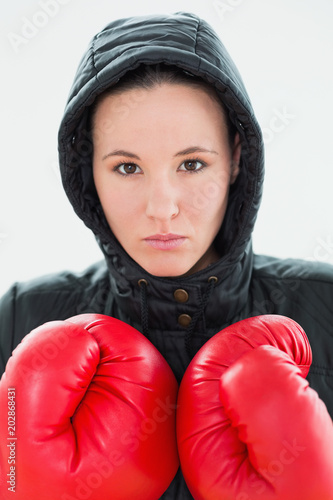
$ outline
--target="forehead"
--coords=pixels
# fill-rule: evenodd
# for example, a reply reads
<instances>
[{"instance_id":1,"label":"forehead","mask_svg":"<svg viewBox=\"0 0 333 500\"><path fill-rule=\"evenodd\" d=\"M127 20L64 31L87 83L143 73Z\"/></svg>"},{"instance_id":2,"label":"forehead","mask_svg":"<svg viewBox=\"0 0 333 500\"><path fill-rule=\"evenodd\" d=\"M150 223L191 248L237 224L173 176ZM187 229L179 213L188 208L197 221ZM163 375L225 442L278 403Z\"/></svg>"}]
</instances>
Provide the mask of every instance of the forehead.
<instances>
[{"instance_id":1,"label":"forehead","mask_svg":"<svg viewBox=\"0 0 333 500\"><path fill-rule=\"evenodd\" d=\"M215 94L202 87L182 84L174 84L164 83L148 89L136 88L107 94L101 99L96 107L93 123L94 132L112 132L113 137L118 136L123 133L128 135L132 132L141 135L146 131L179 134L199 132L205 130L210 133L215 132L219 134L227 131L227 126L224 111Z\"/></svg>"}]
</instances>

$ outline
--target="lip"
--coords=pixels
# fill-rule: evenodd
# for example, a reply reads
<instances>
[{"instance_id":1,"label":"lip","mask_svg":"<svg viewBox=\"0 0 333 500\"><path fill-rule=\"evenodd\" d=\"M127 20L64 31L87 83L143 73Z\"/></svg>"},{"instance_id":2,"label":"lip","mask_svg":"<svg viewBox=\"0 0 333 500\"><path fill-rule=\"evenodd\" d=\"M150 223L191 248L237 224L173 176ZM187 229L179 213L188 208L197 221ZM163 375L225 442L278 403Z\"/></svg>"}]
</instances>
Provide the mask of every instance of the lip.
<instances>
[{"instance_id":1,"label":"lip","mask_svg":"<svg viewBox=\"0 0 333 500\"><path fill-rule=\"evenodd\" d=\"M172 250L177 248L181 246L185 241L186 237L176 234L169 233L167 234L156 234L148 237L143 240L147 242L147 244L156 249L161 250Z\"/></svg>"}]
</instances>

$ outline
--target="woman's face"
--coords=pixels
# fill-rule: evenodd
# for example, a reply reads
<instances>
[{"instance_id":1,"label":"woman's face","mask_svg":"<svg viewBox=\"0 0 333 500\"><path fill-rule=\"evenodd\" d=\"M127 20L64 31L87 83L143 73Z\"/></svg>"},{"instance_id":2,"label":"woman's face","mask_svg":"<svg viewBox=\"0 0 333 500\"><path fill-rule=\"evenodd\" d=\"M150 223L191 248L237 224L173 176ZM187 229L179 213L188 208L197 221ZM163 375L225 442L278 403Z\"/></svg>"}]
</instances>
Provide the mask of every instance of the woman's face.
<instances>
[{"instance_id":1,"label":"woman's face","mask_svg":"<svg viewBox=\"0 0 333 500\"><path fill-rule=\"evenodd\" d=\"M237 178L240 148L237 143L232 150L228 141L228 133L222 110L215 100L204 90L180 84L163 84L148 90L134 89L105 97L97 107L94 123L93 139L94 143L93 170L95 185L107 220L115 236L128 254L151 275L173 277L192 273L204 268L219 258L212 243L222 224L227 205L229 186Z\"/></svg>"}]
</instances>

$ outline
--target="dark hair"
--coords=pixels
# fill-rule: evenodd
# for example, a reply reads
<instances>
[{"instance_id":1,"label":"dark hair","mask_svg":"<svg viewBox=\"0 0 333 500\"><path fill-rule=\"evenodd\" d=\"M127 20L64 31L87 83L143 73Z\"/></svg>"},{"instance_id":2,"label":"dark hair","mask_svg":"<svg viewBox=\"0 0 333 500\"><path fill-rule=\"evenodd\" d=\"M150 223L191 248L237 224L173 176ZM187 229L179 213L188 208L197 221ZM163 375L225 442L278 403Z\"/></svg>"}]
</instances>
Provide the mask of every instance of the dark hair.
<instances>
[{"instance_id":1,"label":"dark hair","mask_svg":"<svg viewBox=\"0 0 333 500\"><path fill-rule=\"evenodd\" d=\"M117 94L127 90L138 89L151 89L158 85L165 83L176 84L183 84L188 85L194 88L203 89L207 91L220 107L225 118L228 131L228 136L230 147L233 146L236 132L236 128L232 123L229 117L226 109L215 88L203 79L188 72L176 66L162 63L151 65L142 64L134 70L128 71L116 84L100 94L95 101L90 110L90 124L93 129L94 119L98 105L103 99L109 95Z\"/></svg>"}]
</instances>

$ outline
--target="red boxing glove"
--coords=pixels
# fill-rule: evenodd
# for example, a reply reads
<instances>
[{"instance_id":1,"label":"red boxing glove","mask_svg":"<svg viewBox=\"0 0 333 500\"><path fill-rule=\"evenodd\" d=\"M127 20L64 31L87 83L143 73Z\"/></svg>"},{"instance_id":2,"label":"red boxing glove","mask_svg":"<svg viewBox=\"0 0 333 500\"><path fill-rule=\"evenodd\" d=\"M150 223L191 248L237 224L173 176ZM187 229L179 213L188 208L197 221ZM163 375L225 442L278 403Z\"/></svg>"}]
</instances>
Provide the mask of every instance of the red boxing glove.
<instances>
[{"instance_id":1,"label":"red boxing glove","mask_svg":"<svg viewBox=\"0 0 333 500\"><path fill-rule=\"evenodd\" d=\"M282 316L268 315L243 320L221 331L208 341L192 360L181 383L178 400L177 421L178 446L182 470L190 491L196 500L333 500L333 432L332 421L324 404L305 379L312 360L310 346L304 332L296 322Z\"/></svg>"},{"instance_id":2,"label":"red boxing glove","mask_svg":"<svg viewBox=\"0 0 333 500\"><path fill-rule=\"evenodd\" d=\"M171 369L160 353L142 334L123 322L103 315L85 314L65 320L47 323L31 332L13 352L0 383L0 482L1 500L32 500L63 500L158 499L169 486L179 466L175 427L175 412L178 386Z\"/></svg>"}]
</instances>

